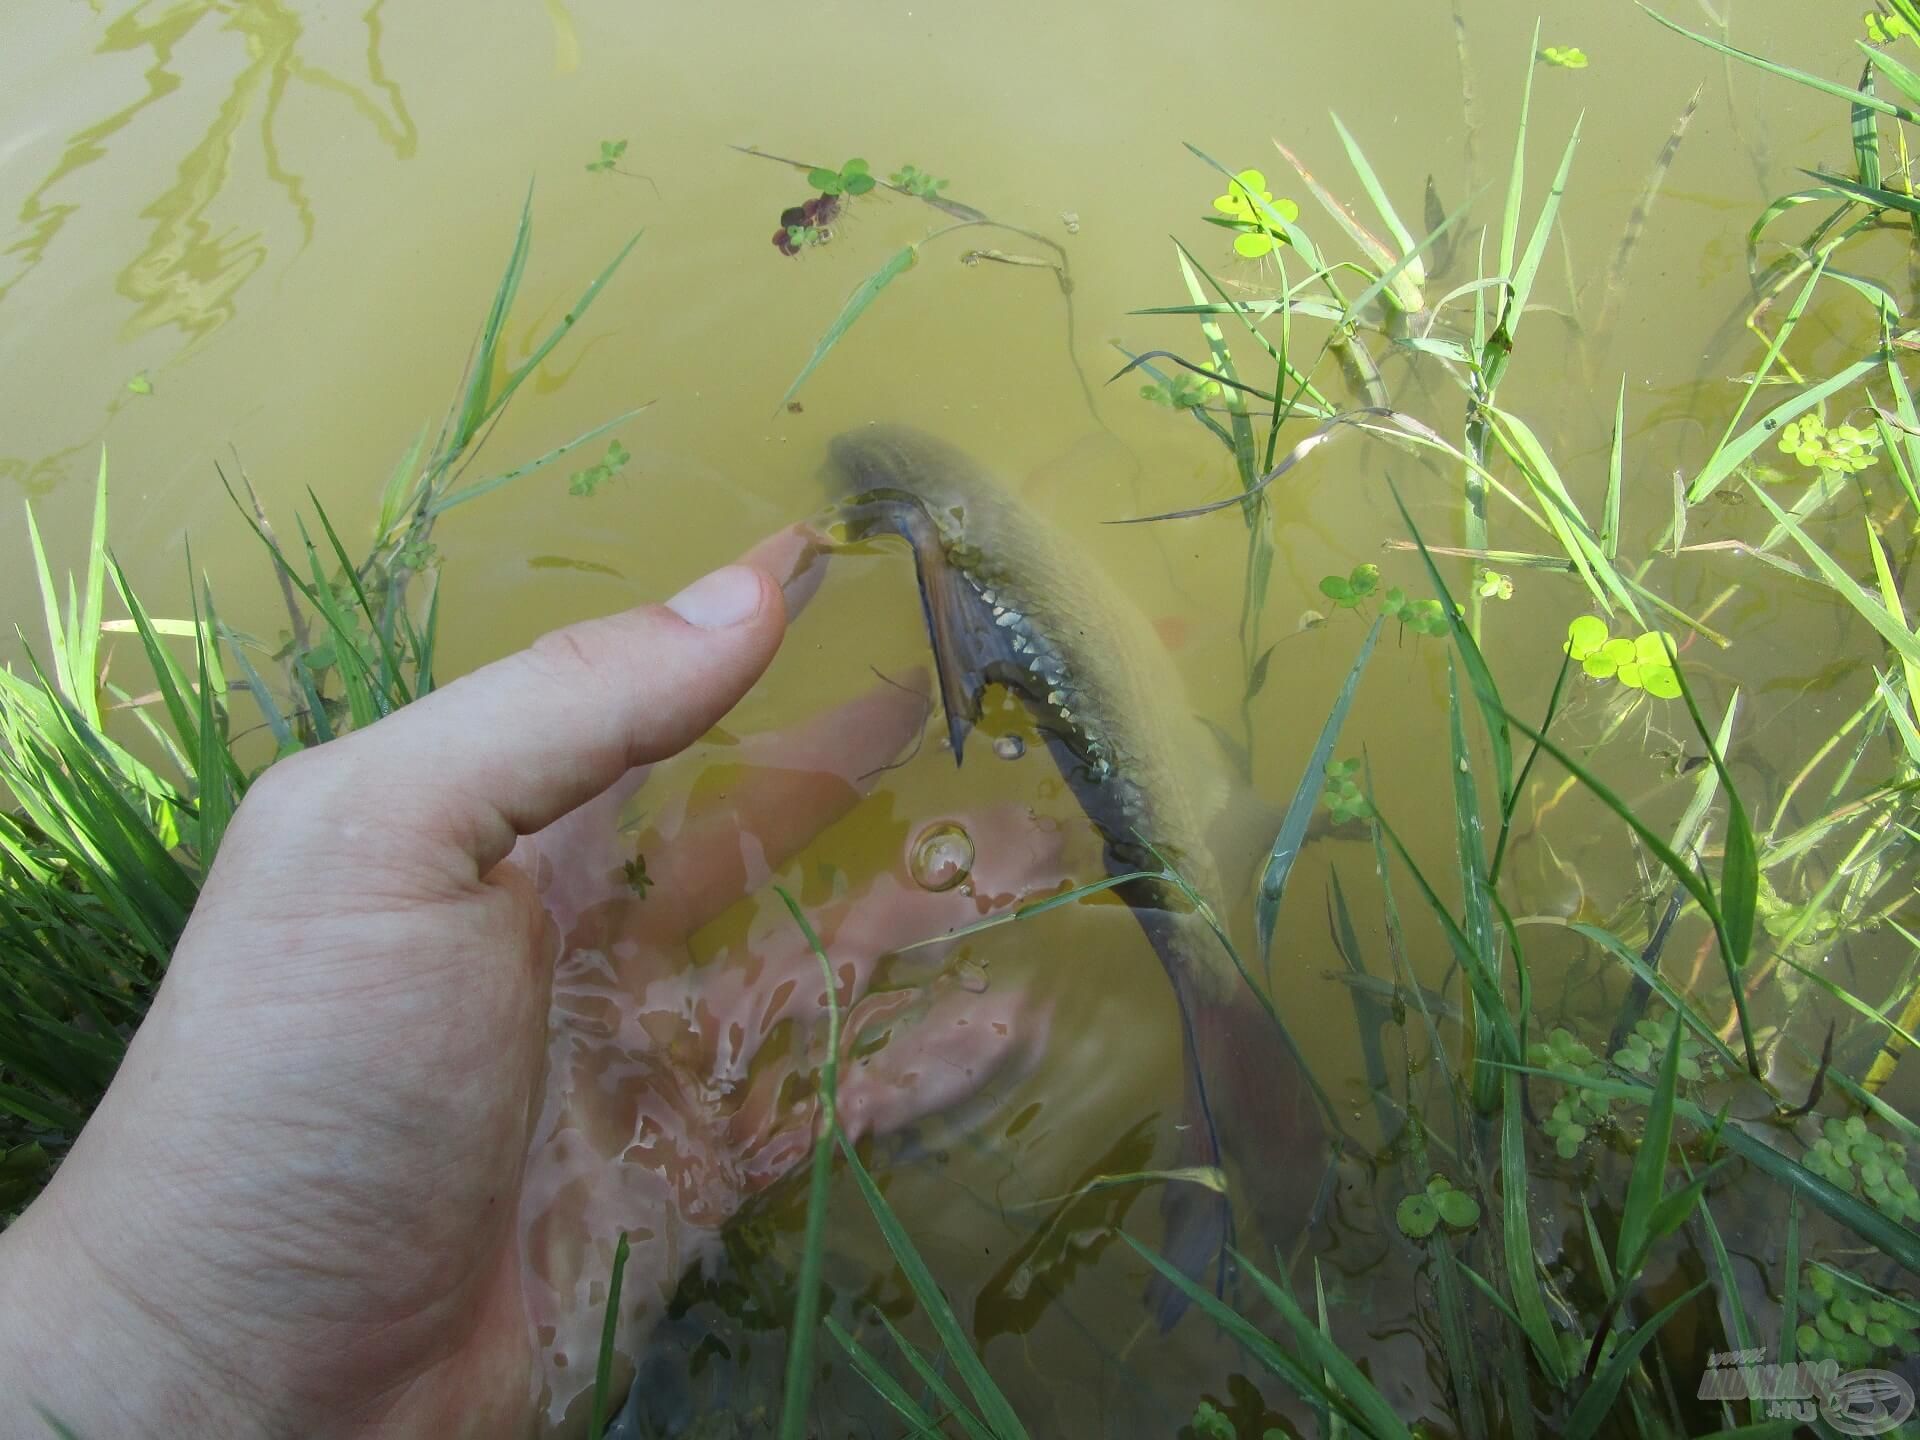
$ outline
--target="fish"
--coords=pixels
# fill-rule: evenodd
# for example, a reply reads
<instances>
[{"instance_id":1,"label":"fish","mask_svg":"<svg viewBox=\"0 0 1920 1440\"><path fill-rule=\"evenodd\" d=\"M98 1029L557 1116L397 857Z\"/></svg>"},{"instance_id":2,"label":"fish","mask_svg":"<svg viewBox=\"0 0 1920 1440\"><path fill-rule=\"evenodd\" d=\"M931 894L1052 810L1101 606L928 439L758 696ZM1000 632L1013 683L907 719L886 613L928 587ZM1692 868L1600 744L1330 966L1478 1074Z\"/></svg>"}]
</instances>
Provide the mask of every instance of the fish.
<instances>
[{"instance_id":1,"label":"fish","mask_svg":"<svg viewBox=\"0 0 1920 1440\"><path fill-rule=\"evenodd\" d=\"M1230 1158L1247 1178L1256 1219L1267 1238L1302 1229L1319 1195L1326 1145L1324 1118L1300 1057L1272 1016L1264 1011L1202 915L1161 872L1165 861L1219 914L1223 891L1216 859L1205 837L1229 790L1214 738L1184 702L1185 684L1153 621L1071 538L1021 502L959 448L906 426L870 425L832 439L821 478L851 541L898 535L912 551L953 759L960 765L989 688L1000 685L1024 704L1068 788L1102 840L1108 878L1154 871L1116 887L1160 960L1180 1009L1186 1077L1178 1165L1220 1167ZM1162 1193L1165 1257L1197 1283L1211 1270L1217 1291L1226 1284L1234 1220L1227 1197L1204 1185L1172 1181ZM1156 1276L1147 1299L1165 1330L1185 1309L1185 1295Z\"/></svg>"}]
</instances>

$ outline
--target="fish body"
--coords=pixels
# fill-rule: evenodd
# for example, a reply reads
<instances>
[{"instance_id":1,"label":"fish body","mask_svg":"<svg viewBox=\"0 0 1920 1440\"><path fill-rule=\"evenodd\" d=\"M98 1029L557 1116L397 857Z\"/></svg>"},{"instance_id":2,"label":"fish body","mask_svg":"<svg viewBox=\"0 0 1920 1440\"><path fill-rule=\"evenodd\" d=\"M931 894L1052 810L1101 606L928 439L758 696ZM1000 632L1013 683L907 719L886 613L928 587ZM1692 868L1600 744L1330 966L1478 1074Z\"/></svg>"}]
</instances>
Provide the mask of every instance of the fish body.
<instances>
[{"instance_id":1,"label":"fish body","mask_svg":"<svg viewBox=\"0 0 1920 1440\"><path fill-rule=\"evenodd\" d=\"M942 441L904 427L872 426L834 439L824 477L855 538L893 532L911 545L956 764L990 685L1001 684L1026 704L1072 794L1102 837L1109 876L1162 869L1160 855L1217 911L1222 892L1214 857L1203 836L1226 795L1219 773L1204 766L1218 746L1185 702L1184 682L1148 616L1075 543L1013 497L964 453ZM1253 1174L1254 1189L1289 1211L1278 1222L1298 1226L1317 1192L1323 1131L1297 1058L1254 1004L1227 953L1178 888L1155 876L1116 887L1150 940L1179 1002L1189 1063L1180 1164L1218 1166L1229 1154ZM1226 1198L1198 1185L1174 1183L1165 1192L1168 1255L1189 1275L1201 1275L1231 1237ZM1178 1293L1159 1286L1152 1299L1168 1325L1185 1304ZM1273 1221L1272 1204L1260 1204L1263 1222Z\"/></svg>"}]
</instances>

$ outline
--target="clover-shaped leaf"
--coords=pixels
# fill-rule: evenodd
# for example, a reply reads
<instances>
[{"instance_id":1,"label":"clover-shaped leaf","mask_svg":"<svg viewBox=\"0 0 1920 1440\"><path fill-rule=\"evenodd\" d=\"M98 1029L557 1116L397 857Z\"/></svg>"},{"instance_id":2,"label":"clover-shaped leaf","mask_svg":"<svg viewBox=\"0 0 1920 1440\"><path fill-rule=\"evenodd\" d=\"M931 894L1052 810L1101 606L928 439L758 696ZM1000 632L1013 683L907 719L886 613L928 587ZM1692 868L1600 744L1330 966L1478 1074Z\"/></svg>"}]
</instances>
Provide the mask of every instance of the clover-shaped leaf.
<instances>
[{"instance_id":1,"label":"clover-shaped leaf","mask_svg":"<svg viewBox=\"0 0 1920 1440\"><path fill-rule=\"evenodd\" d=\"M1249 168L1236 175L1224 193L1213 200L1213 208L1232 219L1240 231L1233 242L1236 252L1246 258L1259 258L1270 252L1277 243L1287 243L1286 226L1298 218L1298 206L1288 199L1276 199L1268 189L1264 172Z\"/></svg>"},{"instance_id":2,"label":"clover-shaped leaf","mask_svg":"<svg viewBox=\"0 0 1920 1440\"><path fill-rule=\"evenodd\" d=\"M1407 1196L1401 1200L1396 1208L1396 1222L1403 1233L1410 1239L1423 1239L1432 1233L1439 1223L1440 1215L1437 1206L1426 1194L1416 1193Z\"/></svg>"},{"instance_id":3,"label":"clover-shaped leaf","mask_svg":"<svg viewBox=\"0 0 1920 1440\"><path fill-rule=\"evenodd\" d=\"M1913 30L1899 15L1884 15L1876 11L1869 11L1863 18L1869 39L1875 44L1888 44L1903 36L1912 36Z\"/></svg>"},{"instance_id":4,"label":"clover-shaped leaf","mask_svg":"<svg viewBox=\"0 0 1920 1440\"><path fill-rule=\"evenodd\" d=\"M603 172L613 170L628 148L628 141L624 139L618 140L603 140L599 142L599 158L584 167L590 172Z\"/></svg>"},{"instance_id":5,"label":"clover-shaped leaf","mask_svg":"<svg viewBox=\"0 0 1920 1440\"><path fill-rule=\"evenodd\" d=\"M1559 68L1578 69L1586 68L1590 62L1584 51L1577 47L1546 46L1541 49L1539 56L1545 63Z\"/></svg>"},{"instance_id":6,"label":"clover-shaped leaf","mask_svg":"<svg viewBox=\"0 0 1920 1440\"><path fill-rule=\"evenodd\" d=\"M1608 628L1605 621L1597 616L1588 614L1577 617L1569 624L1565 652L1576 661L1584 661L1608 642Z\"/></svg>"},{"instance_id":7,"label":"clover-shaped leaf","mask_svg":"<svg viewBox=\"0 0 1920 1440\"><path fill-rule=\"evenodd\" d=\"M1479 1220L1480 1210L1478 1202L1470 1195L1456 1188L1446 1176L1436 1173L1428 1180L1427 1193L1441 1220L1451 1228L1461 1230L1471 1228Z\"/></svg>"},{"instance_id":8,"label":"clover-shaped leaf","mask_svg":"<svg viewBox=\"0 0 1920 1440\"><path fill-rule=\"evenodd\" d=\"M1510 576L1489 569L1481 570L1478 582L1478 594L1484 598L1510 599L1514 592L1514 585Z\"/></svg>"}]
</instances>

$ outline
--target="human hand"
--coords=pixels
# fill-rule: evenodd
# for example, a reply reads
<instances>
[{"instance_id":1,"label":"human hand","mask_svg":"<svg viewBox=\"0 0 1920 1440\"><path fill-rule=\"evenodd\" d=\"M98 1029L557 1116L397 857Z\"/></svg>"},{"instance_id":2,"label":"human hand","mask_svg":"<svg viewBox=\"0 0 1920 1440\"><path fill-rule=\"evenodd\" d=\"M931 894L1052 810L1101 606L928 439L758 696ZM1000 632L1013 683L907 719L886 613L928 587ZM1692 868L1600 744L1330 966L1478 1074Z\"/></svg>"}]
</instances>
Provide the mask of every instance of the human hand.
<instances>
[{"instance_id":1,"label":"human hand","mask_svg":"<svg viewBox=\"0 0 1920 1440\"><path fill-rule=\"evenodd\" d=\"M506 858L515 846L706 731L756 679L781 639L786 607L763 568L718 571L670 603L568 628L355 734L272 767L240 807L165 981L109 1093L45 1194L0 1240L0 1432L43 1435L25 1397L89 1440L124 1434L520 1433L530 1412L536 1362L527 1313L543 1297L555 1326L578 1317L572 1274L597 1238L567 1239L567 1192L529 1206L529 1222L548 1219L526 1261L545 1297L523 1289L520 1186L530 1141L550 1145L570 1125L601 1135L610 1114L562 1067L540 1111L554 957L564 937L573 965L558 997L613 1021L611 1054L640 1057L627 1032L673 1007L652 1000L663 984L683 1014L698 1006L693 971L649 972L700 912L737 891L693 879L649 916L561 893L558 869L534 874ZM662 1233L709 1232L738 1203L803 1156L810 1116L757 1104L733 1106L727 1130L705 1129L737 1179L686 1198L622 1178L614 1200L650 1202ZM912 908L853 902L833 922L885 949L940 926L904 933ZM644 1267L635 1307L657 1302L688 1246L671 1241ZM848 1078L847 1115L900 1103L887 1086ZM723 1009L759 1005L763 1021L778 1018L750 976L738 975ZM691 1134L711 1096L659 1110ZM842 998L852 1002L870 979L875 955L856 960ZM570 1214L636 1228L640 1221L614 1204ZM595 933L620 965L596 978L586 958ZM766 974L798 978L790 950L765 955ZM754 557L790 574L797 543ZM542 1149L524 1174L546 1176L559 1161ZM783 1003L801 1019L808 999L796 988ZM643 1002L623 1014L616 991Z\"/></svg>"},{"instance_id":2,"label":"human hand","mask_svg":"<svg viewBox=\"0 0 1920 1440\"><path fill-rule=\"evenodd\" d=\"M815 1139L829 1005L821 967L787 912L771 895L710 954L695 959L687 940L743 895L756 893L799 846L850 809L871 776L922 731L927 704L920 690L888 684L791 730L716 746L728 767L703 771L705 799L661 801L637 838L622 831L623 785L530 840L518 852L565 937L556 973L547 1086L521 1197L527 1308L539 1354L542 1433L579 1434L584 1428L615 1248L623 1232L630 1242L613 1379L619 1394L683 1272L719 1249L721 1229L747 1201L804 1163ZM1008 806L962 817L977 855L965 887L930 891L912 874L906 846L895 846L893 863L807 910L829 955L843 1019L837 1117L850 1138L892 1131L982 1096L988 1083L1017 1076L1047 1036L1047 1005L1004 983L989 989L917 956L904 957L875 985L883 956L1013 904L1062 877L1059 838L1036 827L1025 809ZM652 883L636 896L625 868L638 853Z\"/></svg>"}]
</instances>

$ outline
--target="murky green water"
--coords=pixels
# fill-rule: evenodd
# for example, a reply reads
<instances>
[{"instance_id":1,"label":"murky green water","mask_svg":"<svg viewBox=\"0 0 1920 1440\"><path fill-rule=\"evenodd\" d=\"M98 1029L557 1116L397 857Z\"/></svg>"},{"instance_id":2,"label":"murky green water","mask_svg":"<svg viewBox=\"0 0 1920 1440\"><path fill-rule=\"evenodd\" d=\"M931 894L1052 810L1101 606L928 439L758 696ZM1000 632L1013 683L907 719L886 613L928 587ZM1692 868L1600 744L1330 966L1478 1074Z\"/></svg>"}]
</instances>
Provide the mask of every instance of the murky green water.
<instances>
[{"instance_id":1,"label":"murky green water","mask_svg":"<svg viewBox=\"0 0 1920 1440\"><path fill-rule=\"evenodd\" d=\"M1235 484L1229 455L1186 418L1140 401L1113 347L1201 349L1191 321L1127 314L1185 300L1170 234L1234 279L1258 279L1200 219L1222 186L1179 142L1265 173L1333 237L1268 140L1279 136L1335 191L1358 198L1327 112L1337 109L1410 217L1430 175L1447 209L1477 195L1445 286L1471 278L1482 226L1497 224L1534 9L1477 0L1368 14L1328 7L1107 5L1096 15L1002 3L708 8L556 1L347 9L235 2L16 7L0 55L0 370L11 400L1 468L9 496L30 498L55 550L78 553L99 447L111 454L114 548L156 610L184 604L188 545L242 629L275 626L272 580L214 468L243 468L283 523L312 490L338 520L358 525L396 459L448 403L533 177L534 252L509 348L523 355L636 227L646 232L632 259L490 440L485 463L505 469L642 400L655 405L618 433L633 462L590 500L567 495L567 462L444 521L443 670L455 674L565 621L663 595L820 503L812 477L832 434L873 419L911 422L966 447L1078 539L1159 621L1199 711L1236 727L1241 526L1230 513L1164 527L1104 528L1097 521L1219 498ZM1834 105L1724 64L1623 7L1546 5L1542 39L1583 46L1592 67L1536 74L1529 213L1577 116L1582 147L1502 402L1529 418L1584 506L1599 505L1619 376L1630 424L1623 550L1639 552L1670 520L1673 472L1698 468L1761 352L1746 329L1745 229L1801 167L1848 154ZM969 942L985 988L1027 983L1056 1007L1044 1057L958 1127L926 1129L895 1155L888 1192L1036 1434L1171 1435L1202 1394L1242 1393L1243 1433L1259 1433L1243 1360L1198 1322L1154 1335L1138 1302L1142 1269L1101 1227L1119 1216L1153 1239L1152 1194L1117 1197L1049 1233L1032 1204L1096 1175L1170 1163L1180 1043L1157 962L1124 910L1068 910ZM1286 479L1268 632L1282 639L1254 711L1256 788L1283 804L1362 634L1351 616L1294 634L1322 576L1368 560L1418 590L1382 478L1391 470L1430 540L1459 540L1456 480L1356 438L1330 447ZM1749 719L1732 758L1756 814L1858 697L1835 698L1863 631L1821 593L1718 554L1656 561L1647 582L1738 642L1689 650L1704 692L1745 687ZM906 198L868 197L798 260L767 243L780 211L808 194L801 175L730 146L835 162L851 153L952 178L950 195L1064 246L1073 279L1070 306L1047 269L964 262L965 234L933 243L783 411L778 400L853 287L940 218ZM729 724L745 733L793 722L925 659L909 567L893 553L841 559L767 680ZM991 800L1026 806L1065 825L1079 879L1099 864L1044 753L954 770L931 726L927 743L795 863L802 887L891 866L924 824ZM1369 848L1337 834L1304 853L1276 949L1284 1014L1361 1139L1378 1139L1321 895L1337 867L1369 955L1385 954ZM1388 632L1340 747L1370 754L1381 803L1437 876L1451 876L1443 651ZM1320 1248L1350 1342L1409 1414L1429 1404L1437 1362L1410 1313L1413 1284L1364 1182L1347 1175ZM695 1286L661 1336L662 1413L772 1403L784 1332L749 1298L772 1270L758 1259ZM1534 780L1514 872L1526 913L1605 913L1638 886L1632 852L1589 799L1556 796L1557 775ZM1520 570L1513 600L1488 602L1487 647L1518 710L1537 714L1582 593L1570 579ZM1601 756L1630 799L1670 816L1685 798L1646 755L1697 753L1678 708L1660 708ZM1853 77L1822 16L1736 6L1734 41ZM836 1293L905 1302L850 1189L836 1219L829 1276ZM1702 98L1602 333L1609 265L1656 156L1697 84ZM1820 300L1791 352L1806 374L1829 374L1872 341L1863 310ZM1594 1004L1596 963L1543 929L1533 949L1540 1012ZM1392 403L1457 436L1463 398L1432 364L1385 363ZM798 1194L779 1190L740 1234L739 1256L790 1256ZM11 530L0 601L32 634L38 612L23 537ZM837 1371L821 1404L863 1434L878 1403ZM1694 517L1691 542L1753 532L1753 516L1732 505ZM712 954L772 914L756 901L702 942ZM1567 733L1601 734L1606 692L1582 691ZM1736 1253L1773 1244L1764 1213L1730 1232ZM1494 545L1547 548L1496 507ZM619 174L587 171L606 139L627 140ZM1443 953L1417 925L1417 965L1437 983ZM1885 968L1871 943L1849 958L1868 975Z\"/></svg>"}]
</instances>

